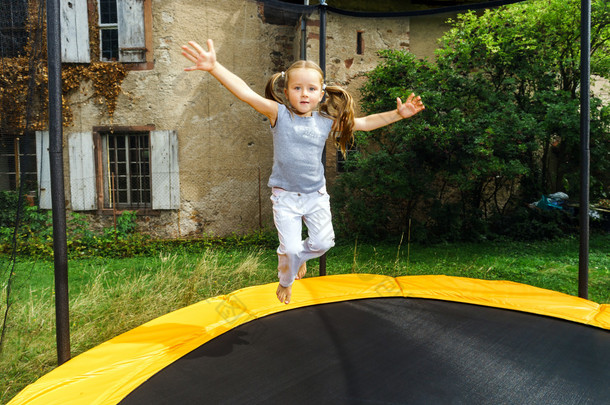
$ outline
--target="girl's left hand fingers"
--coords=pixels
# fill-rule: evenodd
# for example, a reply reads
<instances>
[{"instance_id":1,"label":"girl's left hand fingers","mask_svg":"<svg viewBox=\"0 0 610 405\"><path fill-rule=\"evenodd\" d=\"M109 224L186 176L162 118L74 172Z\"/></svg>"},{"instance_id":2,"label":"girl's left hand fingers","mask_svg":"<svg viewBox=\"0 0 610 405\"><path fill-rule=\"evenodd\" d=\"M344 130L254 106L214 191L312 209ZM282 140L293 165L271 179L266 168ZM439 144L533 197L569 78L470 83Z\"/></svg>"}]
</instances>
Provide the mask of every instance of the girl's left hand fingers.
<instances>
[{"instance_id":1,"label":"girl's left hand fingers","mask_svg":"<svg viewBox=\"0 0 610 405\"><path fill-rule=\"evenodd\" d=\"M184 51L182 51L182 55L188 59L192 62L196 63L197 59L193 54L187 51L189 51L188 48L187 48L183 46Z\"/></svg>"},{"instance_id":2,"label":"girl's left hand fingers","mask_svg":"<svg viewBox=\"0 0 610 405\"><path fill-rule=\"evenodd\" d=\"M197 43L198 42L192 41L187 42L193 47L198 54L200 54L204 53L204 52L203 48Z\"/></svg>"},{"instance_id":3,"label":"girl's left hand fingers","mask_svg":"<svg viewBox=\"0 0 610 405\"><path fill-rule=\"evenodd\" d=\"M201 56L201 53L199 53L194 49L188 46L184 45L182 47L183 51L182 54L188 59L192 62L196 64Z\"/></svg>"}]
</instances>

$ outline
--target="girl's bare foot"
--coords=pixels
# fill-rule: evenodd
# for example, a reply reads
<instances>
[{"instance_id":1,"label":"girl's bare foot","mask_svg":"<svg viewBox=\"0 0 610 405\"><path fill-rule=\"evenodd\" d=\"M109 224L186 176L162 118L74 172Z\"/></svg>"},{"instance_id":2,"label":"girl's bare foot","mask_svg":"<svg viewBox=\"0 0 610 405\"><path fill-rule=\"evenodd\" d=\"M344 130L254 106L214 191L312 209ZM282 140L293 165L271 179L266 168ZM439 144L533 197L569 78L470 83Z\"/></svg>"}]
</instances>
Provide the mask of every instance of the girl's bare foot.
<instances>
[{"instance_id":1,"label":"girl's bare foot","mask_svg":"<svg viewBox=\"0 0 610 405\"><path fill-rule=\"evenodd\" d=\"M278 284L278 288L277 289L276 294L280 302L282 302L286 304L289 304L291 297L291 287L293 286L284 287L280 284Z\"/></svg>"},{"instance_id":2,"label":"girl's bare foot","mask_svg":"<svg viewBox=\"0 0 610 405\"><path fill-rule=\"evenodd\" d=\"M303 263L300 267L297 276L294 278L297 280L302 279L305 275L307 271L306 263Z\"/></svg>"}]
</instances>

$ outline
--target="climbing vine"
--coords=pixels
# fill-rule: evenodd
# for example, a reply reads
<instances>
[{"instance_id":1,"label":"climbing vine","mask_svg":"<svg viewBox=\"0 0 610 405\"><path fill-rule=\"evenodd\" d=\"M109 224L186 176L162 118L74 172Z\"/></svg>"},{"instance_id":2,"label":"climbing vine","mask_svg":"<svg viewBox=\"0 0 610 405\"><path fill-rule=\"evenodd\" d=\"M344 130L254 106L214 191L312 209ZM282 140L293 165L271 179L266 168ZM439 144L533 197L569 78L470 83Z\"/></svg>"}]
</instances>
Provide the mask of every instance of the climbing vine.
<instances>
[{"instance_id":1,"label":"climbing vine","mask_svg":"<svg viewBox=\"0 0 610 405\"><path fill-rule=\"evenodd\" d=\"M92 81L97 103L105 105L109 116L112 117L115 111L118 97L122 91L121 86L123 81L127 74L125 67L122 63L114 62L110 63L106 62L95 62L90 65L87 71L87 78Z\"/></svg>"},{"instance_id":2,"label":"climbing vine","mask_svg":"<svg viewBox=\"0 0 610 405\"><path fill-rule=\"evenodd\" d=\"M29 125L28 130L41 130L47 128L48 116L48 77L46 43L46 18L41 4L42 0L33 0L29 1L26 29L28 40L22 56L6 58L0 58L0 130L20 133ZM90 80L93 90L92 99L104 107L109 117L113 117L123 81L128 73L125 65L119 62L100 62L99 30L96 24L90 24L89 35L90 40L91 64L62 64L62 88L63 126L73 126L74 117L69 98L78 91L84 91L83 84ZM97 21L97 5L95 5L90 21Z\"/></svg>"}]
</instances>

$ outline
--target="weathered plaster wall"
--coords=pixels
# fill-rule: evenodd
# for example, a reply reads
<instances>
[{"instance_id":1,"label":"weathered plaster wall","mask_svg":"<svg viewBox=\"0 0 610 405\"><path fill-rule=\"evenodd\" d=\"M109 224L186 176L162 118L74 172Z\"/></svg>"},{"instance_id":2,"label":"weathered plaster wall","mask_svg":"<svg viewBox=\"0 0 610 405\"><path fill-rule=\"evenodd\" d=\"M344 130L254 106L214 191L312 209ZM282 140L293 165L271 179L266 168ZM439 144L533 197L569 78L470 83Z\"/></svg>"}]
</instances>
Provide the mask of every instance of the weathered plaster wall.
<instances>
[{"instance_id":1,"label":"weathered plaster wall","mask_svg":"<svg viewBox=\"0 0 610 405\"><path fill-rule=\"evenodd\" d=\"M271 55L287 48L286 39L294 36L294 27L269 26L262 22L257 3L253 1L234 0L221 2L189 2L191 7L168 2L159 16L175 21L164 25L164 42L171 44L161 51L166 57L167 74L161 71L162 67L155 67L168 82L168 95L175 97L177 105L170 115L176 120L170 125L179 131L182 200L187 214L182 216L180 223L182 235L202 228L205 233L222 234L257 229L261 223L269 225L271 219L266 180L272 160L272 147L266 118L235 98L210 75L202 72L185 72L181 69L190 64L180 53L180 45L192 39L204 44L207 38L214 38L218 61L246 81L256 91L262 94L267 78L272 74ZM259 171L261 178L261 190L259 195ZM263 207L259 210L259 198ZM292 54L286 58L291 62ZM264 217L259 219L259 211Z\"/></svg>"},{"instance_id":2,"label":"weathered plaster wall","mask_svg":"<svg viewBox=\"0 0 610 405\"><path fill-rule=\"evenodd\" d=\"M601 98L605 103L610 102L610 81L601 77L596 75L592 75L591 80L591 90L594 95Z\"/></svg>"},{"instance_id":3,"label":"weathered plaster wall","mask_svg":"<svg viewBox=\"0 0 610 405\"><path fill-rule=\"evenodd\" d=\"M444 13L442 14L412 17L410 35L411 42L410 51L420 59L426 59L433 62L435 59L434 51L438 46L438 40L450 27L447 21L450 19L456 19L456 13Z\"/></svg>"}]
</instances>

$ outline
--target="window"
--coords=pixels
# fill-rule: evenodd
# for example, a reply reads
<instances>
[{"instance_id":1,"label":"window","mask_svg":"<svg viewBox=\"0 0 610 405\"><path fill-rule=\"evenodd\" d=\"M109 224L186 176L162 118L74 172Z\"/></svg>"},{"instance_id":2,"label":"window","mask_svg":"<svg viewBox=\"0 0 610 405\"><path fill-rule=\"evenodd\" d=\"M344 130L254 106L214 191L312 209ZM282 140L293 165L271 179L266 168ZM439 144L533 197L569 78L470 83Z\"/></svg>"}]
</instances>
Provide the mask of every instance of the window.
<instances>
[{"instance_id":1,"label":"window","mask_svg":"<svg viewBox=\"0 0 610 405\"><path fill-rule=\"evenodd\" d=\"M119 56L118 22L117 7L117 0L99 0L99 20L100 36L101 58L105 61L119 61Z\"/></svg>"},{"instance_id":2,"label":"window","mask_svg":"<svg viewBox=\"0 0 610 405\"><path fill-rule=\"evenodd\" d=\"M31 134L19 137L8 134L0 134L0 191L14 191L20 189L20 182L24 182L23 187L24 192L34 192L37 188L36 148L35 138L34 134Z\"/></svg>"},{"instance_id":3,"label":"window","mask_svg":"<svg viewBox=\"0 0 610 405\"><path fill-rule=\"evenodd\" d=\"M156 130L151 125L142 127L102 127L94 128L94 132L76 132L67 134L69 176L70 180L70 208L74 211L125 209L136 210L172 210L180 208L179 168L178 163L178 139L176 131ZM33 185L38 178L38 201L40 209L52 209L49 155L49 131L37 131L35 137L27 137L27 154L21 145L20 157L36 156L35 163L24 164L21 157L21 172L28 175L27 180ZM0 164L2 168L9 167L12 161L9 156L0 156ZM0 180L10 185L10 173L8 169L5 177L0 169ZM35 153L31 150L30 141L35 147Z\"/></svg>"},{"instance_id":4,"label":"window","mask_svg":"<svg viewBox=\"0 0 610 405\"><path fill-rule=\"evenodd\" d=\"M20 56L24 52L28 37L26 29L28 0L0 0L0 57L15 57Z\"/></svg>"},{"instance_id":5,"label":"window","mask_svg":"<svg viewBox=\"0 0 610 405\"><path fill-rule=\"evenodd\" d=\"M180 204L178 153L177 144L178 140L176 131L155 130L152 126L132 127L95 127L93 133L71 133L68 137L71 204L72 210L121 210L125 209L142 211L172 209L178 209Z\"/></svg>"},{"instance_id":6,"label":"window","mask_svg":"<svg viewBox=\"0 0 610 405\"><path fill-rule=\"evenodd\" d=\"M130 64L131 69L151 69L153 61L152 56L152 0L98 0L94 2L79 0L61 0L62 24L62 62L87 63L91 60L89 27L95 27L99 34L99 50L100 60L110 62L116 61ZM93 16L98 16L96 21Z\"/></svg>"},{"instance_id":7,"label":"window","mask_svg":"<svg viewBox=\"0 0 610 405\"><path fill-rule=\"evenodd\" d=\"M115 208L124 209L151 208L150 158L149 141L149 132L101 132L103 183L104 208Z\"/></svg>"},{"instance_id":8,"label":"window","mask_svg":"<svg viewBox=\"0 0 610 405\"><path fill-rule=\"evenodd\" d=\"M356 53L359 55L363 55L364 53L364 46L363 31L358 31L357 34L357 42Z\"/></svg>"},{"instance_id":9,"label":"window","mask_svg":"<svg viewBox=\"0 0 610 405\"><path fill-rule=\"evenodd\" d=\"M352 144L351 147L349 144L346 151L346 155L345 158L340 150L337 151L337 172L341 173L349 171L347 167L346 166L346 161L350 159L350 156L357 152L358 150L355 145Z\"/></svg>"},{"instance_id":10,"label":"window","mask_svg":"<svg viewBox=\"0 0 610 405\"><path fill-rule=\"evenodd\" d=\"M147 49L146 42L145 17L145 1L141 0L98 0L99 10L98 9L99 18L101 58L104 61L118 61L126 63L137 62L145 62Z\"/></svg>"}]
</instances>

